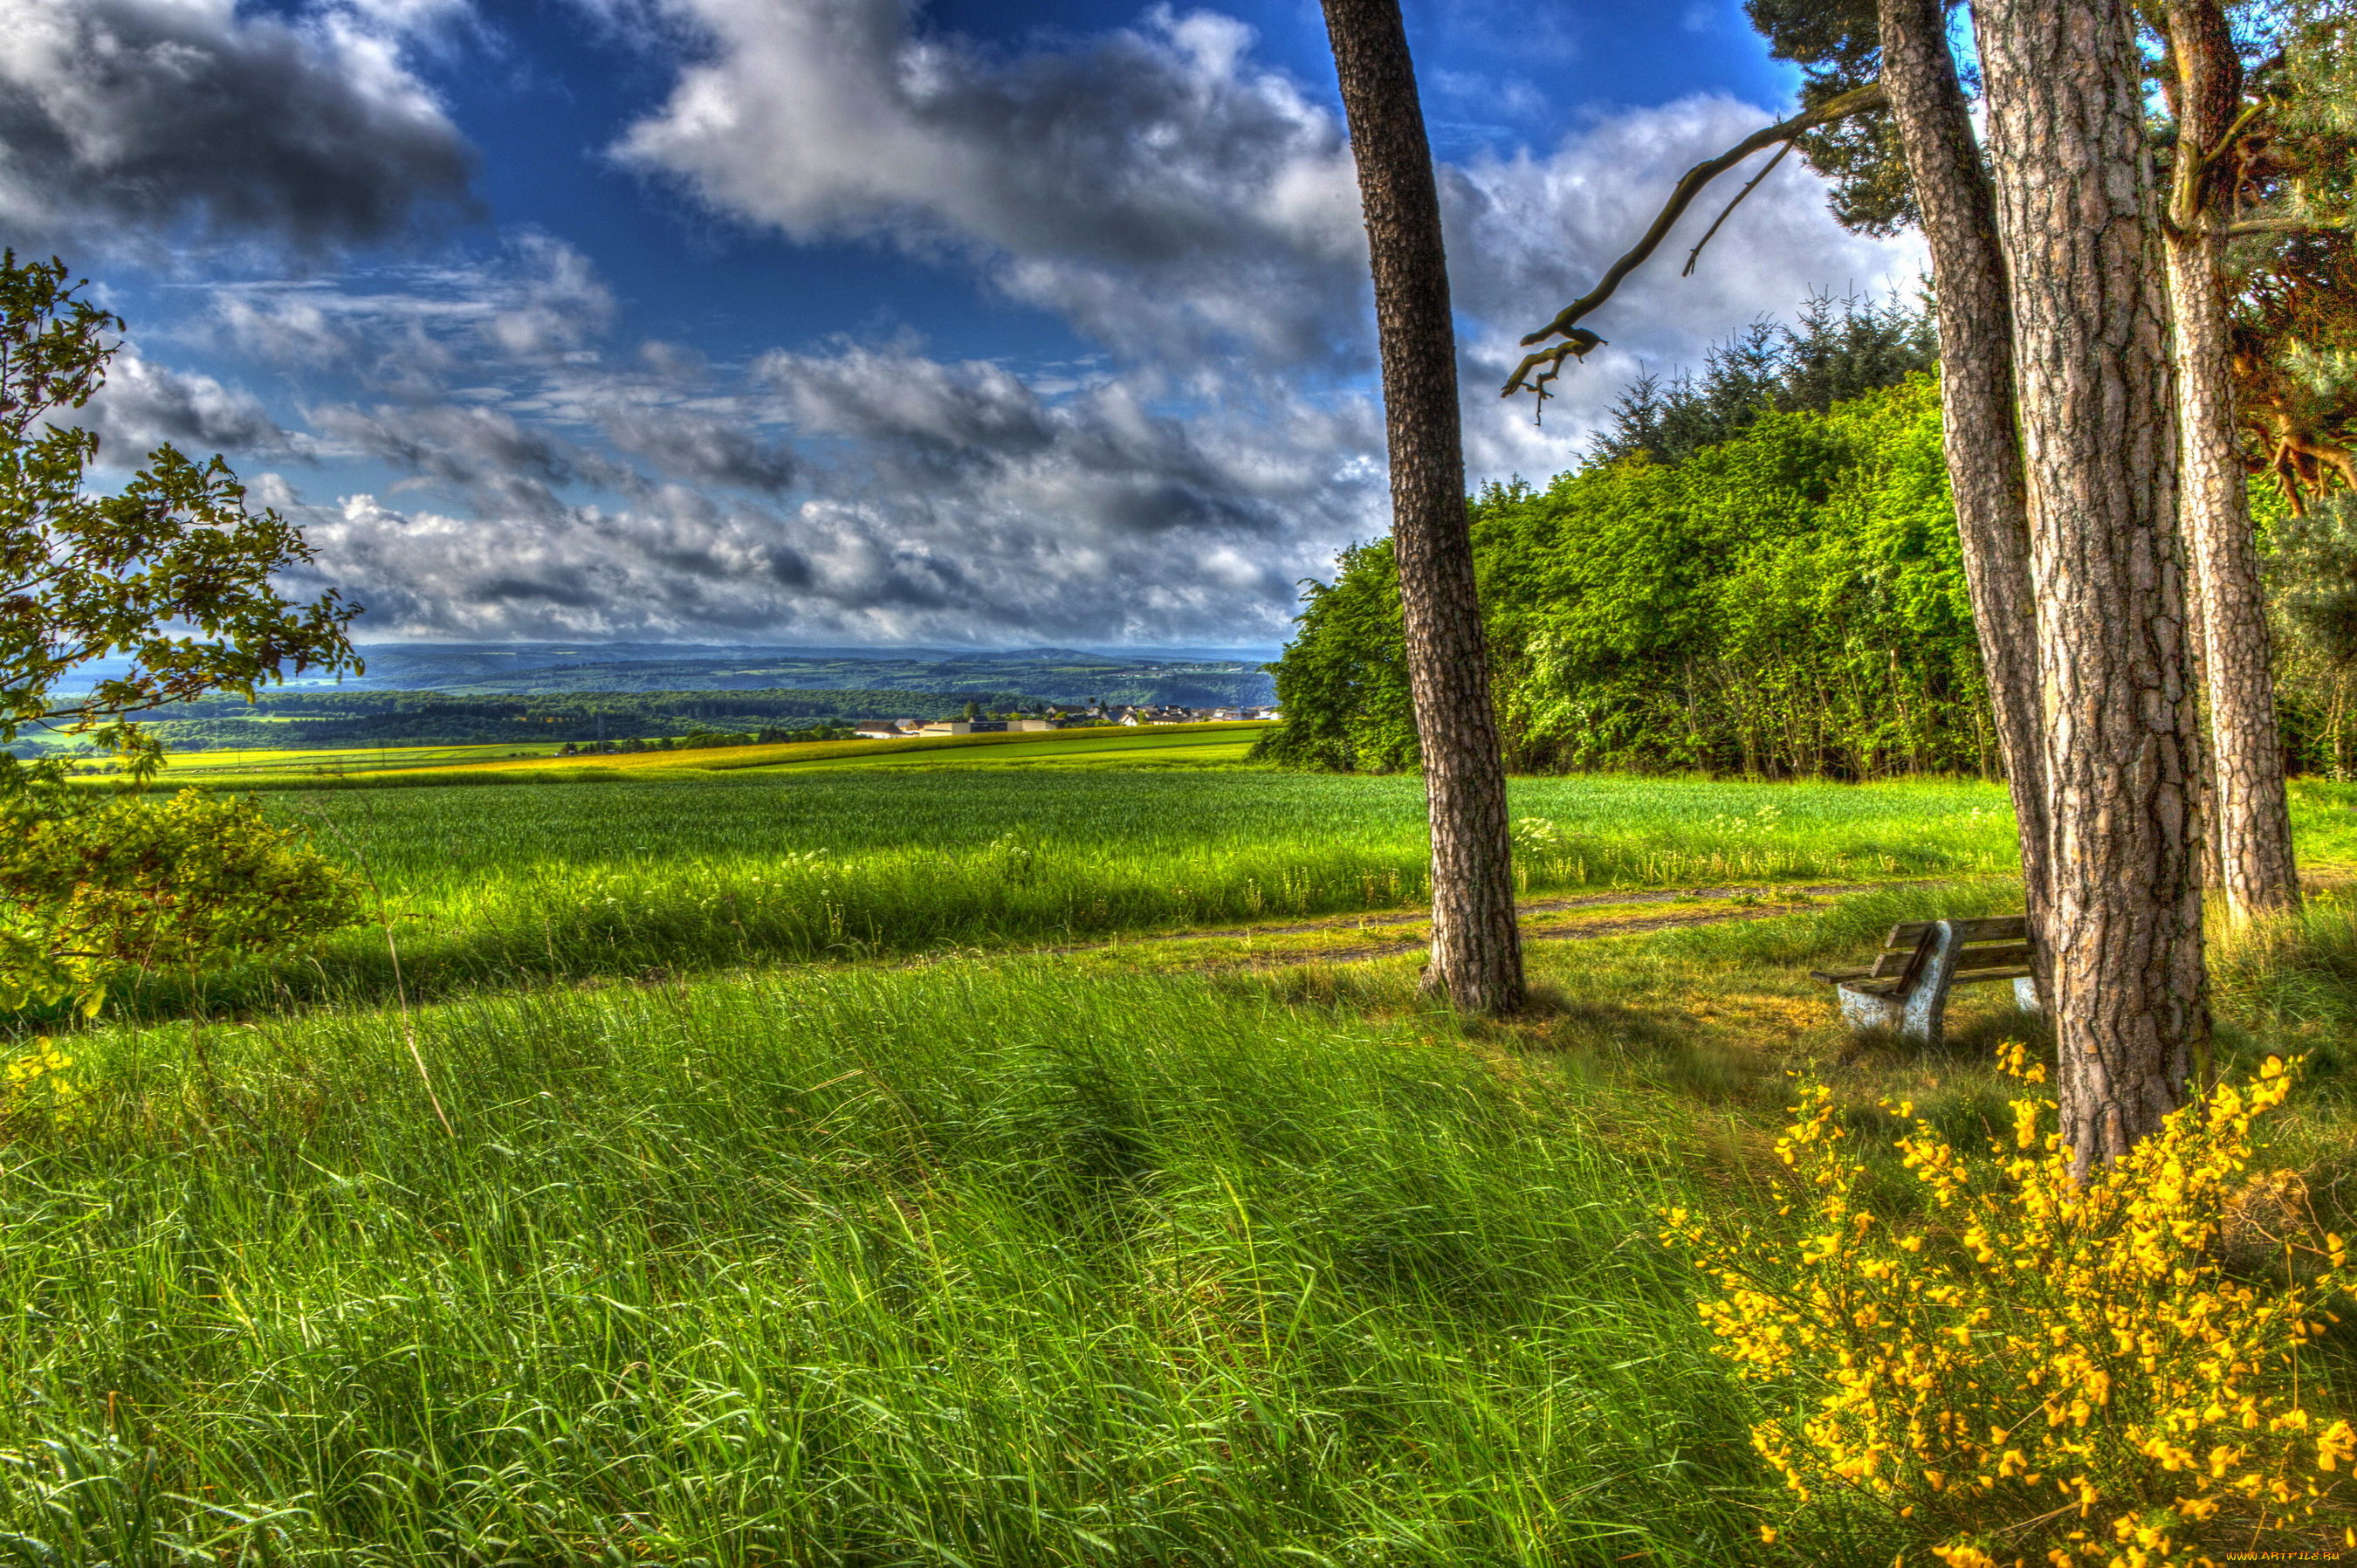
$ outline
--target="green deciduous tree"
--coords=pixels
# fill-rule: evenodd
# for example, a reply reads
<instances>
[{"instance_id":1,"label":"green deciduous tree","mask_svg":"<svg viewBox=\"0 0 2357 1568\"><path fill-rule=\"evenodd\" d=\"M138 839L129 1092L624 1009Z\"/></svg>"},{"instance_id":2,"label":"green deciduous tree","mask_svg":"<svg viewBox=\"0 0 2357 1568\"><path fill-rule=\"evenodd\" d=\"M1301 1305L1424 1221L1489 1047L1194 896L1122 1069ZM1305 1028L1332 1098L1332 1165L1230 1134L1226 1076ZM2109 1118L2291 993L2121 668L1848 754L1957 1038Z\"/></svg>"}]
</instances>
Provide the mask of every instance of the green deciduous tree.
<instances>
[{"instance_id":1,"label":"green deciduous tree","mask_svg":"<svg viewBox=\"0 0 2357 1568\"><path fill-rule=\"evenodd\" d=\"M342 634L355 610L331 591L307 606L294 605L273 588L272 575L311 559L297 529L273 510L251 510L236 477L218 456L201 464L163 445L116 494L91 494L85 483L100 451L96 434L50 417L82 407L102 385L120 321L82 299L62 263L17 264L12 252L0 260L0 741L13 740L25 725L88 730L102 744L137 756L144 745L128 715L220 691L246 694L289 671L359 667ZM61 691L65 678L101 659L126 660L128 667L70 695ZM0 779L18 771L12 758L0 764Z\"/></svg>"},{"instance_id":2,"label":"green deciduous tree","mask_svg":"<svg viewBox=\"0 0 2357 1568\"><path fill-rule=\"evenodd\" d=\"M126 758L135 785L150 778L159 757L134 716L166 704L223 691L246 695L291 670L358 668L344 632L355 610L331 592L306 606L289 601L273 586L273 575L311 559L297 529L274 510L250 510L235 476L219 456L200 464L165 445L111 495L88 489L99 437L67 419L101 388L121 322L87 301L61 262L18 263L12 252L0 256L0 744L33 726L84 736ZM357 910L342 875L296 838L265 825L253 807L185 795L170 802L97 795L66 783L61 758L32 762L0 755L0 1006L74 994L91 1002L124 965L183 970L280 948L350 919ZM72 680L103 659L115 670L76 690Z\"/></svg>"},{"instance_id":3,"label":"green deciduous tree","mask_svg":"<svg viewBox=\"0 0 2357 1568\"><path fill-rule=\"evenodd\" d=\"M1818 411L1764 412L1741 434L1667 465L1643 455L1596 460L1544 487L1491 486L1471 505L1471 529L1509 765L1525 772L1609 768L1867 778L1920 771L1995 773L1998 765L1942 454L1941 412L1932 378L1921 372L1900 384ZM1263 756L1300 768L1379 771L1413 767L1415 758L1395 574L1387 541L1347 551L1333 583L1311 586L1296 638L1275 668L1286 721L1263 742Z\"/></svg>"}]
</instances>

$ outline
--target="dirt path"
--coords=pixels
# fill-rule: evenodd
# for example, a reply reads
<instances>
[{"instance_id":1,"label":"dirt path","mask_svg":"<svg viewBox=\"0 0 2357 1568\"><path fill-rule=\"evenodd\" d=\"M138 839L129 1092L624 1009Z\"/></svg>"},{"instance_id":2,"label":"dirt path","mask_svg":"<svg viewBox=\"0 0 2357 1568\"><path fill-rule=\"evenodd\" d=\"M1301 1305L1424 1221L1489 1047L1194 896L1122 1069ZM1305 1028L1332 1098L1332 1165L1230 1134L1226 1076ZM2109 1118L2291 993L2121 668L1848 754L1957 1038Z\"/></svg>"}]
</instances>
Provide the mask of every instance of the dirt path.
<instances>
[{"instance_id":1,"label":"dirt path","mask_svg":"<svg viewBox=\"0 0 2357 1568\"><path fill-rule=\"evenodd\" d=\"M1763 888L1757 886L1600 894L1526 901L1517 905L1517 915L1524 918L1572 910L1755 897L1757 904L1604 920L1555 929L1523 927L1524 942L1599 940L1676 928L1770 918L1800 912L1824 899L1890 888L1924 886L1954 878ZM1431 919L1428 908L1379 916L1342 916L1287 925L1225 928L1135 935L1112 942L1079 944L1039 950L1056 954L1095 952L1182 941L1294 936L1424 925ZM1331 949L1281 950L1216 961L1214 968L1261 968L1363 961L1416 951L1427 945L1424 940L1408 940Z\"/></svg>"}]
</instances>

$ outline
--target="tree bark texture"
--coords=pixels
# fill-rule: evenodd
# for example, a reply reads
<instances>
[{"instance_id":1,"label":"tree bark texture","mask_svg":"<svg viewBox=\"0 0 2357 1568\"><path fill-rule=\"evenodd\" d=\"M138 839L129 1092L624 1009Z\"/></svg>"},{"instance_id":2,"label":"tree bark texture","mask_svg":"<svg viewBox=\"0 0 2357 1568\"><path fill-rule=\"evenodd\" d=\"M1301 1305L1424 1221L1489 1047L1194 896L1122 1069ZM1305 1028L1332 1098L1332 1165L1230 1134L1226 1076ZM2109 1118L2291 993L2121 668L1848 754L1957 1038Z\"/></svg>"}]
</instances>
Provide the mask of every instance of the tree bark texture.
<instances>
[{"instance_id":1,"label":"tree bark texture","mask_svg":"<svg viewBox=\"0 0 2357 1568\"><path fill-rule=\"evenodd\" d=\"M2050 951L2044 935L2051 920L2051 872L2027 496L2016 420L2011 312L1994 194L1985 171L1948 40L1943 0L1879 0L1880 81L1899 130L1932 263L1940 338L1944 447L1970 596L2004 764L2018 820L2033 967L2041 999L2052 1005Z\"/></svg>"},{"instance_id":2,"label":"tree bark texture","mask_svg":"<svg viewBox=\"0 0 2357 1568\"><path fill-rule=\"evenodd\" d=\"M2198 741L2191 726L2182 570L2173 508L2174 428L2149 169L2144 157L2140 71L2129 15L2119 0L1983 0L1976 16L2015 329L2015 371L2028 490L2055 902L2047 938L2053 954L2061 1130L2081 1174L2125 1154L2183 1101L2190 1052L2208 1028L2192 793Z\"/></svg>"},{"instance_id":3,"label":"tree bark texture","mask_svg":"<svg viewBox=\"0 0 2357 1568\"><path fill-rule=\"evenodd\" d=\"M2167 10L2174 80L2169 96L2178 114L2177 176L2164 233L2175 337L2182 526L2188 559L2203 693L2207 699L2209 761L2205 819L2215 882L2235 920L2297 905L2298 895L2270 659L2270 634L2235 421L2222 241L2211 232L2212 179L2203 156L2225 139L2242 102L2240 70L2226 16L2214 0L2170 0Z\"/></svg>"},{"instance_id":4,"label":"tree bark texture","mask_svg":"<svg viewBox=\"0 0 2357 1568\"><path fill-rule=\"evenodd\" d=\"M1413 66L1397 0L1325 0L1325 14L1356 162L1372 261L1388 437L1394 549L1402 592L1410 682L1426 786L1432 845L1433 942L1426 983L1466 1010L1491 1014L1516 1010L1525 999L1501 755L1492 704L1465 495L1453 325L1437 188Z\"/></svg>"}]
</instances>

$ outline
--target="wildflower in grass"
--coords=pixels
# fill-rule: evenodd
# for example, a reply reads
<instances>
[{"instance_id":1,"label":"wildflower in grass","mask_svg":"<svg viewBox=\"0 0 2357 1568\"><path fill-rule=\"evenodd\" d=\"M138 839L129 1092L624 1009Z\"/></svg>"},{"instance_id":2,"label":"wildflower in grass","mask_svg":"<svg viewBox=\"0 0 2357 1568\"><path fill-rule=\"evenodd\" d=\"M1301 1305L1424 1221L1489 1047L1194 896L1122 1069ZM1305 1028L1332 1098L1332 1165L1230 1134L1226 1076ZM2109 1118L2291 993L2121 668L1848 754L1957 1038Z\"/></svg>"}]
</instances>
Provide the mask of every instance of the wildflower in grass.
<instances>
[{"instance_id":1,"label":"wildflower in grass","mask_svg":"<svg viewBox=\"0 0 2357 1568\"><path fill-rule=\"evenodd\" d=\"M2328 1307L2353 1283L2345 1241L2290 1215L2269 1239L2276 1265L2267 1283L2236 1277L2222 1263L2219 1243L2230 1219L2248 1226L2252 1123L2284 1101L2295 1072L2272 1057L2252 1082L2220 1087L2095 1179L2073 1184L2050 1100L2033 1092L2013 1102L2013 1127L1984 1161L1968 1160L1902 1101L1883 1108L1912 1127L1896 1145L1925 1203L1922 1220L1891 1224L1861 1201L1865 1167L1824 1085L1806 1081L1777 1154L1807 1192L1784 1211L1802 1219L1797 1238L1719 1230L1679 1209L1666 1212L1663 1240L1689 1249L1727 1294L1700 1306L1723 1353L1747 1379L1789 1391L1793 1408L1753 1427L1753 1444L1804 1505L1867 1507L1920 1529L1949 1568L1990 1568L2017 1561L2143 1568L2208 1562L2205 1552L2266 1530L2319 1541L2357 1449L2351 1423L2310 1408L2315 1380L2302 1380L2301 1351L2339 1320ZM2045 1078L2018 1044L2001 1051L2005 1069L2030 1088Z\"/></svg>"},{"instance_id":2,"label":"wildflower in grass","mask_svg":"<svg viewBox=\"0 0 2357 1568\"><path fill-rule=\"evenodd\" d=\"M0 1067L0 1117L40 1107L60 1124L73 1124L87 1115L84 1089L68 1074L74 1060L47 1037L37 1037L28 1051Z\"/></svg>"},{"instance_id":3,"label":"wildflower in grass","mask_svg":"<svg viewBox=\"0 0 2357 1568\"><path fill-rule=\"evenodd\" d=\"M1512 849L1518 856L1535 859L1562 854L1566 845L1566 835L1563 834L1553 819L1527 816L1515 820L1512 831Z\"/></svg>"}]
</instances>

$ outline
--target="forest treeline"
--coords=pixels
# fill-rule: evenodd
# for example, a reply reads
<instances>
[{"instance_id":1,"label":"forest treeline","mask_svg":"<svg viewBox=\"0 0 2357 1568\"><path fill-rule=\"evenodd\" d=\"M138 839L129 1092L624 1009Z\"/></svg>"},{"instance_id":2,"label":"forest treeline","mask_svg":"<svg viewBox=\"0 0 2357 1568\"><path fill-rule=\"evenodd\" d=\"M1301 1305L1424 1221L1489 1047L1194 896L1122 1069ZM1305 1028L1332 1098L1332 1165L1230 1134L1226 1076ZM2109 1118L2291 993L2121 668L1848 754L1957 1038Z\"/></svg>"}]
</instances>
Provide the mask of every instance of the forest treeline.
<instances>
[{"instance_id":1,"label":"forest treeline","mask_svg":"<svg viewBox=\"0 0 2357 1568\"><path fill-rule=\"evenodd\" d=\"M1762 325L1711 356L1702 377L1640 381L1621 400L1585 463L1540 489L1521 482L1487 487L1469 503L1507 766L1529 773L1608 768L1844 779L2000 771L1945 473L1931 336L1919 314L1902 307L1819 301L1792 329ZM1417 765L1395 570L1387 538L1345 551L1332 583L1308 585L1296 638L1272 668L1286 721L1261 744L1262 757L1309 769L1390 771ZM2278 689L2288 764L2297 771L2357 773L2350 703L2357 685L2357 510L2345 494L2295 520L2267 488L2255 491L2276 613Z\"/></svg>"}]
</instances>

